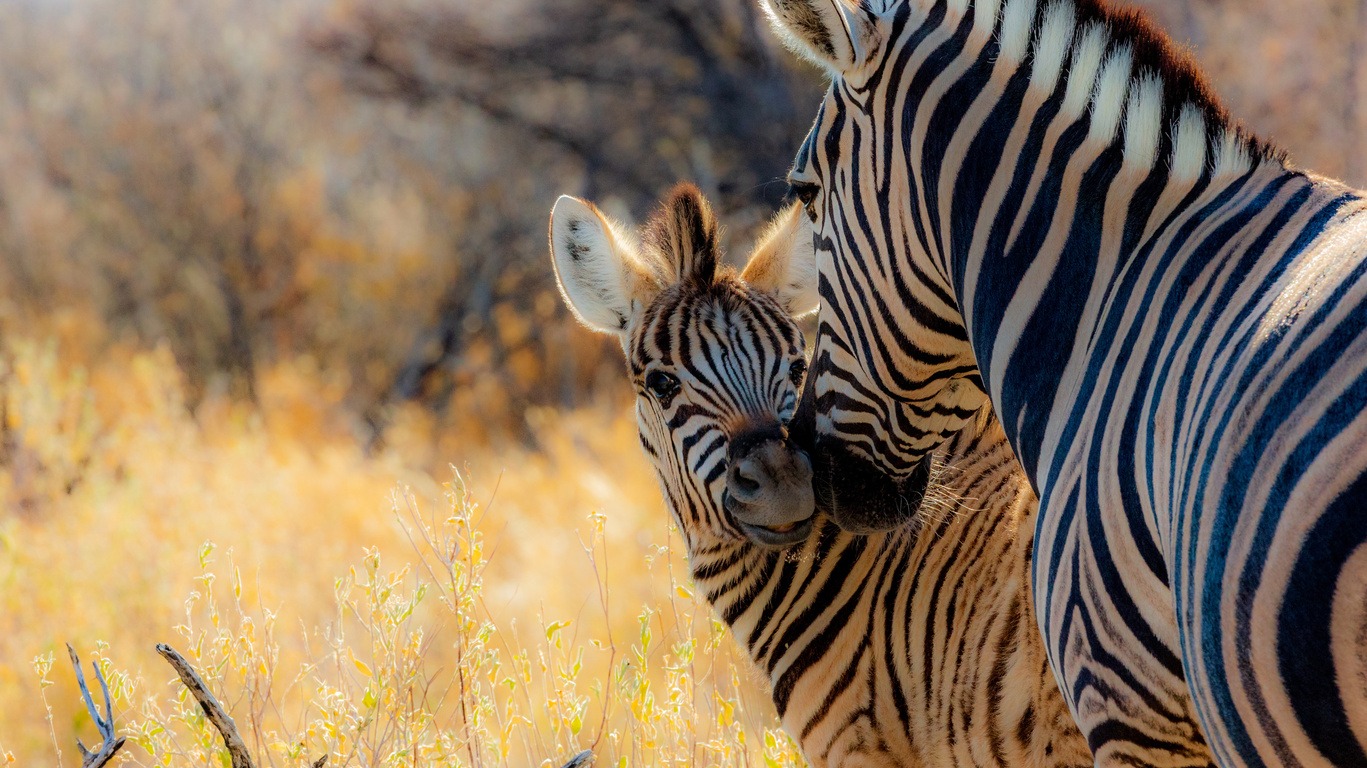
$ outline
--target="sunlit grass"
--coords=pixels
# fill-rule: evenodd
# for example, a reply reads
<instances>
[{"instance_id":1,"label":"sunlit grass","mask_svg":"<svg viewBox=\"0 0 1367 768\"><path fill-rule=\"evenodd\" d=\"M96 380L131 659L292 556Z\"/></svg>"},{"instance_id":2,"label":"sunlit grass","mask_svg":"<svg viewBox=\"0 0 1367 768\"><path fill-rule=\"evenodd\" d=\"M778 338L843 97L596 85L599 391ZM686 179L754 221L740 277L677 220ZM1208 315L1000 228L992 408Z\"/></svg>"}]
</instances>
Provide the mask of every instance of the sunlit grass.
<instances>
[{"instance_id":1,"label":"sunlit grass","mask_svg":"<svg viewBox=\"0 0 1367 768\"><path fill-rule=\"evenodd\" d=\"M64 343L13 338L4 345L0 378L4 421L0 527L0 765L78 765L74 739L95 737L60 649L68 640L105 670L115 698L116 725L130 740L122 765L221 765L223 744L151 646L165 640L187 655L230 709L245 739L266 766L306 765L326 753L332 765L556 765L583 749L593 748L601 765L784 765L799 762L752 670L706 607L694 598L650 470L641 457L626 404L571 413L540 411L527 415L536 444L495 447L462 439L460 425L439 427L418 410L399 412L382 451L368 456L341 413L342 390L304 361L276 366L262 375L260 409L210 399L189 414L179 374L169 352L120 348L84 366Z\"/></svg>"}]
</instances>

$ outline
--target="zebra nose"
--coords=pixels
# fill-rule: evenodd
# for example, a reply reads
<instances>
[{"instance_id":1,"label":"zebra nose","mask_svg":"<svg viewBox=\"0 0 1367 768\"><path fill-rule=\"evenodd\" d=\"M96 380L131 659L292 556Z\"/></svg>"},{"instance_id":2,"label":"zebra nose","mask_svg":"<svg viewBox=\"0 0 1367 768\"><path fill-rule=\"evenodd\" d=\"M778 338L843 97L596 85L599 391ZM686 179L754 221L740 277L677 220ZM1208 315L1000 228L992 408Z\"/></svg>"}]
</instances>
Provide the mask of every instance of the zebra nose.
<instances>
[{"instance_id":1,"label":"zebra nose","mask_svg":"<svg viewBox=\"0 0 1367 768\"><path fill-rule=\"evenodd\" d=\"M786 440L788 436L782 425L776 420L770 421L766 420L748 424L733 435L728 443L728 458L733 465L751 454L755 449L764 444L775 441L782 442Z\"/></svg>"},{"instance_id":2,"label":"zebra nose","mask_svg":"<svg viewBox=\"0 0 1367 768\"><path fill-rule=\"evenodd\" d=\"M760 445L732 464L728 471L728 490L736 500L747 503L755 503L769 496L788 494L805 487L810 487L813 473L811 463L805 453L784 442L770 441Z\"/></svg>"},{"instance_id":3,"label":"zebra nose","mask_svg":"<svg viewBox=\"0 0 1367 768\"><path fill-rule=\"evenodd\" d=\"M749 539L762 546L783 547L804 540L811 531L815 508L812 465L805 453L783 440L774 439L761 442L731 461L727 471L724 505Z\"/></svg>"}]
</instances>

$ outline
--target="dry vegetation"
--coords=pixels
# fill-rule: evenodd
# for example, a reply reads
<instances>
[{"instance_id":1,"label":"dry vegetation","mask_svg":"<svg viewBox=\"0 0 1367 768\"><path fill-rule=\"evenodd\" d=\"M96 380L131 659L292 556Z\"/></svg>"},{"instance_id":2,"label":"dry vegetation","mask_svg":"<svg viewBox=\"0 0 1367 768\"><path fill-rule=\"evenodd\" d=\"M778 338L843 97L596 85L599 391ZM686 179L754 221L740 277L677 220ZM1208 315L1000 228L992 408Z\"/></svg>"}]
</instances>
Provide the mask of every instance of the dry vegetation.
<instances>
[{"instance_id":1,"label":"dry vegetation","mask_svg":"<svg viewBox=\"0 0 1367 768\"><path fill-rule=\"evenodd\" d=\"M78 764L75 736L94 736L62 651L68 640L107 673L126 764L211 765L222 759L222 744L151 648L165 640L185 650L230 707L262 764L296 766L329 754L333 765L528 765L561 760L592 745L602 764L793 762L792 746L773 732L772 706L685 581L652 476L639 456L616 351L562 316L544 255L544 220L554 194L583 184L595 139L545 135L535 105L494 103L509 83L486 81L478 104L425 100L360 82L378 61L392 74L432 29L415 5L223 0L187 3L102 1L80 5L17 2L0 9L0 166L0 587L0 764ZM671 151L685 158L636 173L635 198L617 198L625 216L678 175L735 175L718 159L680 144L700 115L678 111L669 122L621 139L617 152ZM492 30L477 33L448 17L440 24L475 54L535 63ZM625 3L601 45L622 45L632 26ZM732 196L734 215L763 201L754 184ZM699 78L667 58L646 77ZM353 56L372 41L385 55ZM735 137L713 143L734 156Z\"/></svg>"},{"instance_id":2,"label":"dry vegetation","mask_svg":"<svg viewBox=\"0 0 1367 768\"><path fill-rule=\"evenodd\" d=\"M120 757L129 764L210 765L223 750L217 735L150 648L165 640L187 652L230 706L249 745L265 765L304 765L327 753L336 765L534 765L593 747L604 764L742 764L763 754L783 764L795 759L790 744L774 734L771 707L707 610L693 598L674 554L654 482L635 450L634 429L619 412L540 412L538 449L486 449L469 457L467 473L436 484L401 447L430 444L431 419L416 407L399 414L388 449L367 457L349 434L328 425L328 387L307 369L275 368L261 378L259 408L213 400L189 416L181 377L169 352L118 350L91 368L66 360L59 345L22 340L4 347L3 399L10 464L0 545L0 754L20 765L52 763L57 748L71 765L75 735L93 735L60 647L71 638L103 666L114 696L117 727L131 742Z\"/></svg>"},{"instance_id":3,"label":"dry vegetation","mask_svg":"<svg viewBox=\"0 0 1367 768\"><path fill-rule=\"evenodd\" d=\"M100 665L112 687L116 728L130 740L114 764L222 765L224 746L152 648L165 640L187 653L231 709L261 765L304 766L326 753L332 765L553 765L590 746L602 765L784 765L798 762L761 687L689 587L656 488L638 448L616 350L570 323L551 284L544 243L545 213L561 191L605 199L615 215L637 218L676 177L698 180L742 241L783 193L782 172L806 125L821 84L775 48L749 0L575 0L489 4L424 0L90 0L14 0L0 7L0 749L0 765L77 765L75 738L95 736L64 658L67 640ZM1358 135L1358 3L1153 2L1165 22L1199 45L1233 106L1311 165L1363 181L1343 142ZM1313 109L1324 93L1347 94L1333 110Z\"/></svg>"}]
</instances>

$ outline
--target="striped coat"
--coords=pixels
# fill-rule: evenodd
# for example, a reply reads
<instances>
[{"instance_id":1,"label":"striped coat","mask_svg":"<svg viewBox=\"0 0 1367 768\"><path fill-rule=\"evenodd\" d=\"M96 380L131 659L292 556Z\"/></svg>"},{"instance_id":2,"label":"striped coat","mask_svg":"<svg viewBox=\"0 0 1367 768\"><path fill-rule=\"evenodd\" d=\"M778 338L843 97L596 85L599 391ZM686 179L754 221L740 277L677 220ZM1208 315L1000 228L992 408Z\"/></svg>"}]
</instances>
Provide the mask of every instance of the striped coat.
<instances>
[{"instance_id":1,"label":"striped coat","mask_svg":"<svg viewBox=\"0 0 1367 768\"><path fill-rule=\"evenodd\" d=\"M1041 500L1033 574L1036 616L1066 697L1100 765L1367 765L1367 221L1362 194L1294 167L1275 149L1244 132L1225 114L1197 69L1141 18L1094 0L769 0L770 15L795 48L828 70L833 81L790 178L813 223L823 306L813 372L815 481L823 506L848 529L877 530L913 513L926 485L929 456L989 401Z\"/></svg>"},{"instance_id":2,"label":"striped coat","mask_svg":"<svg viewBox=\"0 0 1367 768\"><path fill-rule=\"evenodd\" d=\"M741 452L762 454L766 467L801 472L784 464L789 442L781 426L792 419L804 368L802 336L792 315L814 306L815 277L806 226L796 209L785 213L740 274L717 265L715 223L697 191L677 189L645 230L644 247L583 202L562 197L552 215L552 251L566 301L585 325L619 335L636 388L641 444L654 463L669 507L685 540L694 581L770 681L782 723L816 766L1084 766L1092 761L1055 682L1033 619L1028 573L1036 502L998 424L985 410L938 452L926 507L935 511L925 524L854 536L825 519L774 519L730 499L725 490Z\"/></svg>"}]
</instances>

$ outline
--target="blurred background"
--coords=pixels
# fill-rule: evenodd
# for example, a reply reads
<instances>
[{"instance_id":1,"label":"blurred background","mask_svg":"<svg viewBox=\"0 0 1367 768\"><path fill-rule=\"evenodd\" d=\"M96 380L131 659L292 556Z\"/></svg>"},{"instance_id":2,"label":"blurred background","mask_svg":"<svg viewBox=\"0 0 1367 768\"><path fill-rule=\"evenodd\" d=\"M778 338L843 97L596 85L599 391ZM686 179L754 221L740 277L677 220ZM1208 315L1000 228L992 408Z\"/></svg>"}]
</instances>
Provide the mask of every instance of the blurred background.
<instances>
[{"instance_id":1,"label":"blurred background","mask_svg":"<svg viewBox=\"0 0 1367 768\"><path fill-rule=\"evenodd\" d=\"M544 242L549 207L561 192L592 198L625 222L639 221L674 180L694 180L717 204L735 258L785 194L785 170L819 102L823 78L781 49L750 0L505 0L5 0L0 5L0 764L73 764L75 732L93 739L66 668L50 666L66 640L93 650L118 680L120 722L140 729L130 765L213 753L192 710L180 710L150 645L174 639L195 650L255 726L254 745L286 766L327 751L379 765L395 753L440 755L438 733L491 728L488 757L454 735L461 762L522 765L590 745L637 762L790 760L762 691L690 594L653 478L638 454L619 350L573 324L555 289ZM1139 3L1197 55L1232 112L1304 167L1364 185L1364 1L1149 0ZM374 701L392 643L347 600L374 554L413 590L435 579L405 520L426 520L434 532L467 518L466 555L477 532L486 558L476 608L430 600L411 617L423 638L414 651L429 689L472 664L461 650L491 626L503 670L520 658L553 672L519 700L462 682L455 698L427 697L425 727L414 709ZM443 727L466 697L498 714L480 726ZM382 711L412 740L383 737ZM556 673L556 652L588 654ZM237 584L232 594L211 590L214 577Z\"/></svg>"}]
</instances>

